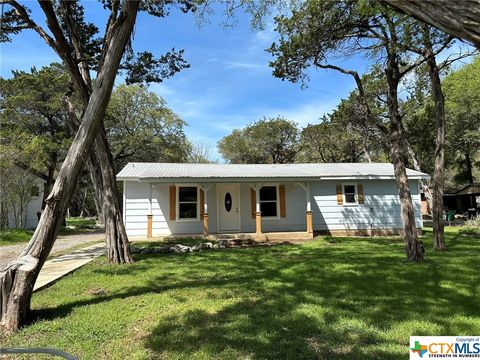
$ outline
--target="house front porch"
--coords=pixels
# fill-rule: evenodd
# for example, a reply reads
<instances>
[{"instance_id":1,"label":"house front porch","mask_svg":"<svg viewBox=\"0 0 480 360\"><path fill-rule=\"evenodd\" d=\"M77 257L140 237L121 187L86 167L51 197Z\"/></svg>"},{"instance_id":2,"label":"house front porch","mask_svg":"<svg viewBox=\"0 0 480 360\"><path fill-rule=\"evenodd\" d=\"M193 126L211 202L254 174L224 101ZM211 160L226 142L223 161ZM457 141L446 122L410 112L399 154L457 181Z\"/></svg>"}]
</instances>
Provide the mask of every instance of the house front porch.
<instances>
[{"instance_id":1,"label":"house front porch","mask_svg":"<svg viewBox=\"0 0 480 360\"><path fill-rule=\"evenodd\" d=\"M145 184L148 188L148 210L146 218L146 232L147 238L162 236L195 236L200 235L206 238L210 237L214 239L239 238L249 238L258 241L267 241L297 239L313 239L313 223L310 196L310 184L300 182L270 182L266 183L252 182L223 182L205 183L184 181L180 183L151 183Z\"/></svg>"}]
</instances>

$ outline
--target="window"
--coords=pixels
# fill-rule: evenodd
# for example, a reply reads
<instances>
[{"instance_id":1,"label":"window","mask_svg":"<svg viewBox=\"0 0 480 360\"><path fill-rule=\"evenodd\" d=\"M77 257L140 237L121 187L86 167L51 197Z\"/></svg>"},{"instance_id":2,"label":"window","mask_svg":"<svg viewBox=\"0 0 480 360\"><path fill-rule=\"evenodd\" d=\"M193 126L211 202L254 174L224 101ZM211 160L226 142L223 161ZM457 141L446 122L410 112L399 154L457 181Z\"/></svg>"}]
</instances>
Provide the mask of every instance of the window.
<instances>
[{"instance_id":1,"label":"window","mask_svg":"<svg viewBox=\"0 0 480 360\"><path fill-rule=\"evenodd\" d=\"M343 185L344 195L344 203L347 204L357 204L357 186L354 184L345 184L347 185Z\"/></svg>"},{"instance_id":2,"label":"window","mask_svg":"<svg viewBox=\"0 0 480 360\"><path fill-rule=\"evenodd\" d=\"M260 209L262 217L277 217L277 186L265 186L260 189Z\"/></svg>"},{"instance_id":3,"label":"window","mask_svg":"<svg viewBox=\"0 0 480 360\"><path fill-rule=\"evenodd\" d=\"M198 194L197 187L178 187L178 219L197 219L198 198Z\"/></svg>"}]
</instances>

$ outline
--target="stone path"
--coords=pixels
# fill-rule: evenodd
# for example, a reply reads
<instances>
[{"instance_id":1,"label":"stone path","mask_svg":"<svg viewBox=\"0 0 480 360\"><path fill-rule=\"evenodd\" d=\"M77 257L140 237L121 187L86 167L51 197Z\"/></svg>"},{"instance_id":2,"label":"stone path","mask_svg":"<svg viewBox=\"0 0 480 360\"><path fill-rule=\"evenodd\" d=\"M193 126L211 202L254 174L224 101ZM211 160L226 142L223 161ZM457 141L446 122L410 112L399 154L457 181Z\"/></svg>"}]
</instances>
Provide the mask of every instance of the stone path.
<instances>
[{"instance_id":1,"label":"stone path","mask_svg":"<svg viewBox=\"0 0 480 360\"><path fill-rule=\"evenodd\" d=\"M38 291L55 282L64 276L70 273L100 256L106 253L105 243L101 243L92 245L65 255L62 255L53 259L46 261L41 270L34 287L34 291Z\"/></svg>"}]
</instances>

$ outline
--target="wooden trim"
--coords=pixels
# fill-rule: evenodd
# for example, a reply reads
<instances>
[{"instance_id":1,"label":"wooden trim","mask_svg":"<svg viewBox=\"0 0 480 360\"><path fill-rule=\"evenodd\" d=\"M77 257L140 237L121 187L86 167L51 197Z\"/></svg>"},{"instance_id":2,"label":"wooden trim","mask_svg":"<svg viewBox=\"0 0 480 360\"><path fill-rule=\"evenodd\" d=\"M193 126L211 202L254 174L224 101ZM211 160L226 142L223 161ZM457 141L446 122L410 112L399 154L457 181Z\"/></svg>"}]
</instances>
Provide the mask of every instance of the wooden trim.
<instances>
[{"instance_id":1,"label":"wooden trim","mask_svg":"<svg viewBox=\"0 0 480 360\"><path fill-rule=\"evenodd\" d=\"M280 216L281 218L285 218L286 216L286 212L285 193L285 185L279 185L279 196L280 212Z\"/></svg>"},{"instance_id":2,"label":"wooden trim","mask_svg":"<svg viewBox=\"0 0 480 360\"><path fill-rule=\"evenodd\" d=\"M261 219L261 212L256 212L256 235L260 235L262 234Z\"/></svg>"},{"instance_id":3,"label":"wooden trim","mask_svg":"<svg viewBox=\"0 0 480 360\"><path fill-rule=\"evenodd\" d=\"M204 217L205 211L204 213L205 198L205 194L203 189L200 189L200 217L201 219Z\"/></svg>"},{"instance_id":4,"label":"wooden trim","mask_svg":"<svg viewBox=\"0 0 480 360\"><path fill-rule=\"evenodd\" d=\"M169 219L172 220L176 220L176 186L170 186L169 189Z\"/></svg>"},{"instance_id":5,"label":"wooden trim","mask_svg":"<svg viewBox=\"0 0 480 360\"><path fill-rule=\"evenodd\" d=\"M251 188L250 190L251 204L251 218L254 219L255 219L256 215L256 192L255 190Z\"/></svg>"},{"instance_id":6,"label":"wooden trim","mask_svg":"<svg viewBox=\"0 0 480 360\"><path fill-rule=\"evenodd\" d=\"M153 215L147 215L147 238L152 238L152 234L153 220Z\"/></svg>"},{"instance_id":7,"label":"wooden trim","mask_svg":"<svg viewBox=\"0 0 480 360\"><path fill-rule=\"evenodd\" d=\"M208 213L205 213L203 216L203 234L204 236L208 236L209 232L208 227Z\"/></svg>"},{"instance_id":8,"label":"wooden trim","mask_svg":"<svg viewBox=\"0 0 480 360\"><path fill-rule=\"evenodd\" d=\"M338 185L336 185L336 189L337 203L339 205L343 205L343 192L342 185L340 184Z\"/></svg>"},{"instance_id":9,"label":"wooden trim","mask_svg":"<svg viewBox=\"0 0 480 360\"><path fill-rule=\"evenodd\" d=\"M312 234L313 234L313 226L312 211L306 211L306 219L307 229L307 233Z\"/></svg>"},{"instance_id":10,"label":"wooden trim","mask_svg":"<svg viewBox=\"0 0 480 360\"><path fill-rule=\"evenodd\" d=\"M364 198L363 185L358 183L357 188L358 204L364 204Z\"/></svg>"}]
</instances>

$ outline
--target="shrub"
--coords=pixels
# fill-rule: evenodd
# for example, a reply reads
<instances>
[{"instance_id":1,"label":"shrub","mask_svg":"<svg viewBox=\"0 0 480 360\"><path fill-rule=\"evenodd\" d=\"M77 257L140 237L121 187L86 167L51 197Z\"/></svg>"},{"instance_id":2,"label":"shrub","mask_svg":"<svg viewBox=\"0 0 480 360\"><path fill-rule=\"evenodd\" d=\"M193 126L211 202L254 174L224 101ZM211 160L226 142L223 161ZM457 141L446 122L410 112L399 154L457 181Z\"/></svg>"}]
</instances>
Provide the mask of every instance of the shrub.
<instances>
[{"instance_id":1,"label":"shrub","mask_svg":"<svg viewBox=\"0 0 480 360\"><path fill-rule=\"evenodd\" d=\"M480 238L480 216L478 216L474 219L471 219L466 221L464 225L459 229L459 233L463 235L468 235Z\"/></svg>"}]
</instances>

